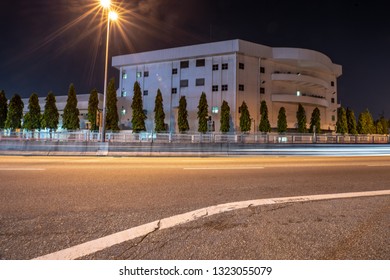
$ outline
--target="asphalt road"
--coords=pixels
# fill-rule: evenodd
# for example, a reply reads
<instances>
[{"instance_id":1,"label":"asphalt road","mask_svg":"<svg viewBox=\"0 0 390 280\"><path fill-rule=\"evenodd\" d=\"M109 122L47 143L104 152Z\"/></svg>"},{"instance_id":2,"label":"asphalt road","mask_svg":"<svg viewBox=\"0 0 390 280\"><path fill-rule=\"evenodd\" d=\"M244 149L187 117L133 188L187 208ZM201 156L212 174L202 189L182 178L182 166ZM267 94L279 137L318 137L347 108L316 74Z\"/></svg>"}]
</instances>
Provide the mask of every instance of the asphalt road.
<instances>
[{"instance_id":1,"label":"asphalt road","mask_svg":"<svg viewBox=\"0 0 390 280\"><path fill-rule=\"evenodd\" d=\"M258 157L191 158L111 158L89 157L0 157L0 259L30 259L130 228L164 218L221 203L266 198L382 190L390 189L390 157ZM156 232L137 240L130 241L86 257L88 259L320 259L389 259L390 196L359 198L255 207L209 217L177 227Z\"/></svg>"}]
</instances>

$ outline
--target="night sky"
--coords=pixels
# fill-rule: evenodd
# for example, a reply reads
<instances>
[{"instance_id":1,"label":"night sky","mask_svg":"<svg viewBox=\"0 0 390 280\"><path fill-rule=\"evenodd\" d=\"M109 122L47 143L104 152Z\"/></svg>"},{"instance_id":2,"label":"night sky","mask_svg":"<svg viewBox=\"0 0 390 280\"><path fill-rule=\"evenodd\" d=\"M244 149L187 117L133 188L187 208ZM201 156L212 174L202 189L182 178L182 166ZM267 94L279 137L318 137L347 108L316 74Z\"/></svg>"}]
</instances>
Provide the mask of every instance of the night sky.
<instances>
[{"instance_id":1,"label":"night sky","mask_svg":"<svg viewBox=\"0 0 390 280\"><path fill-rule=\"evenodd\" d=\"M356 115L368 108L376 120L381 114L390 119L390 17L384 1L309 1L297 0L291 1L233 0L112 0L120 11L121 21L113 25L110 42L110 56L216 41L234 39L241 39L273 47L293 47L313 49L321 52L330 57L333 62L343 66L343 74L339 80L339 103L354 110ZM46 96L51 89L57 96L67 94L70 83L74 83L77 94L88 93L94 88L103 91L105 32L99 0L0 0L0 90L4 89L9 100L16 92L23 97L29 97L34 91L40 96ZM108 76L118 78L116 69L110 69Z\"/></svg>"}]
</instances>

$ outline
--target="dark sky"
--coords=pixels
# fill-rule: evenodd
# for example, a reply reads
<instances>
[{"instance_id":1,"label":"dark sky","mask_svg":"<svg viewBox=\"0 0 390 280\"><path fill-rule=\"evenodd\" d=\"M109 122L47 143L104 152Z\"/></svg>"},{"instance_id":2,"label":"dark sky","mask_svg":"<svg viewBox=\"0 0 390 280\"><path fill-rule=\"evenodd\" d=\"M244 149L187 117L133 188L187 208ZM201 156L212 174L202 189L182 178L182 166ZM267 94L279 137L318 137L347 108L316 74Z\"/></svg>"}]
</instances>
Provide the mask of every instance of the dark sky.
<instances>
[{"instance_id":1,"label":"dark sky","mask_svg":"<svg viewBox=\"0 0 390 280\"><path fill-rule=\"evenodd\" d=\"M339 80L339 101L345 107L351 107L357 115L368 107L376 120L382 112L390 119L390 18L384 1L340 1L290 0L286 1L250 0L112 0L121 12L121 21L113 26L110 41L110 56L215 41L233 39L241 39L274 47L293 47L313 49L322 52L331 58L333 62L343 66L343 74ZM103 91L105 31L101 23L102 15L98 0L0 0L0 89L4 89L8 98L17 93L24 97L29 97L33 91L44 97L51 90L57 95L67 94L70 83L74 83L77 94L88 93L94 88ZM110 69L109 76L118 78L116 70Z\"/></svg>"}]
</instances>

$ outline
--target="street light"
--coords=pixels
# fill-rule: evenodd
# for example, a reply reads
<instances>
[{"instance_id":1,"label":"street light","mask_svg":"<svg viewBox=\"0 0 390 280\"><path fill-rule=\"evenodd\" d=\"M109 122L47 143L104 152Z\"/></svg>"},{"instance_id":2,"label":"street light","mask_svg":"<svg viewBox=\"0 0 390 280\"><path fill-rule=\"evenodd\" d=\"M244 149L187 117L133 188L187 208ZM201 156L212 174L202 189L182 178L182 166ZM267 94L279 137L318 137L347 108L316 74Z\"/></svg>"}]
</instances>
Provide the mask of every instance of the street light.
<instances>
[{"instance_id":1,"label":"street light","mask_svg":"<svg viewBox=\"0 0 390 280\"><path fill-rule=\"evenodd\" d=\"M107 31L106 42L105 63L104 84L103 108L102 132L101 139L102 142L105 142L106 120L106 109L107 81L108 63L108 59L109 39L110 25L110 21L116 21L118 18L118 14L114 11L110 10L111 2L110 0L100 0L100 5L105 9L103 10L107 10Z\"/></svg>"}]
</instances>

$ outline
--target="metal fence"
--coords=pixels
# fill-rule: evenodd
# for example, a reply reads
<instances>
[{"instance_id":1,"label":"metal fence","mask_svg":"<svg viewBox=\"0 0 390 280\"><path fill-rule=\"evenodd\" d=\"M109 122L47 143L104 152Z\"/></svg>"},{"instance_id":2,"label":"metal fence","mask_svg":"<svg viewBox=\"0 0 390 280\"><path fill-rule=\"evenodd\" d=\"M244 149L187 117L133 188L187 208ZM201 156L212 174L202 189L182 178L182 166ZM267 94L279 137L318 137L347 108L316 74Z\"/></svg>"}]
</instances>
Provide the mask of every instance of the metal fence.
<instances>
[{"instance_id":1,"label":"metal fence","mask_svg":"<svg viewBox=\"0 0 390 280\"><path fill-rule=\"evenodd\" d=\"M248 143L271 144L310 144L314 143L325 144L386 144L390 142L390 135L353 135L331 134L280 134L274 133L260 134L232 134L210 133L203 134L199 133L188 133L184 134L166 133L152 133L146 132L138 133L134 133L122 131L117 133L106 133L106 141L111 142L146 142L169 143ZM9 140L38 141L91 142L100 142L101 136L100 132L93 132L86 130L70 132L69 131L53 132L47 132L39 131L35 132L27 131L12 132L8 130L0 130L0 141Z\"/></svg>"}]
</instances>

